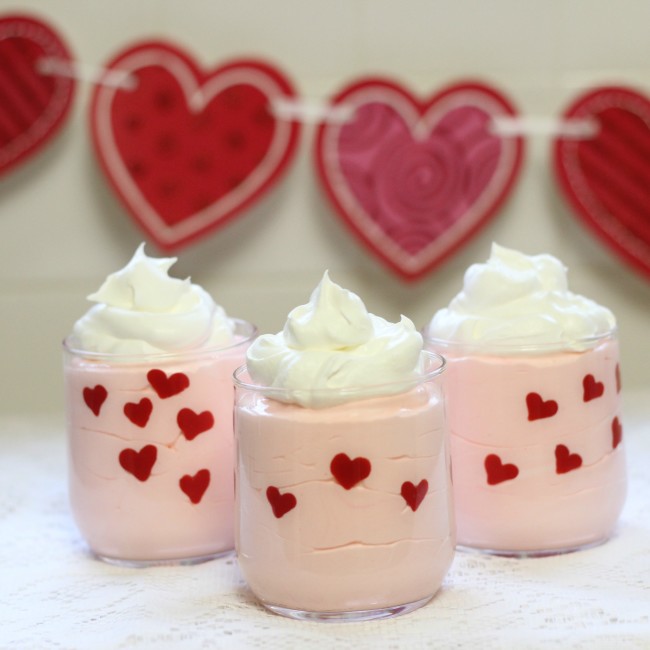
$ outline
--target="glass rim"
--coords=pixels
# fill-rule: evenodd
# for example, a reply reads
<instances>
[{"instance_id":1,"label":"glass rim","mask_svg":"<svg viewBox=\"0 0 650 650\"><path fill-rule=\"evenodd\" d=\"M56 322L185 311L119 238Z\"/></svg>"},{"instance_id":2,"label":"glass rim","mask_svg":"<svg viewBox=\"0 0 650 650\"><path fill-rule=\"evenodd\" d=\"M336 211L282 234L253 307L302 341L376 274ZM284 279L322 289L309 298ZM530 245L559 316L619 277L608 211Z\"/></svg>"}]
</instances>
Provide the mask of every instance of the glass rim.
<instances>
[{"instance_id":1,"label":"glass rim","mask_svg":"<svg viewBox=\"0 0 650 650\"><path fill-rule=\"evenodd\" d=\"M296 394L315 396L322 395L330 395L335 392L341 395L347 395L351 396L360 395L365 399L373 398L367 395L368 391L375 389L379 390L400 387L404 387L403 390L391 392L381 392L380 395L384 397L406 391L418 385L432 380L441 375L445 369L447 364L445 357L435 351L423 349L420 353L420 357L428 360L437 362L435 368L428 370L416 370L414 375L403 380L380 383L358 385L346 387L298 388L293 389L281 387L267 386L246 381L240 377L248 371L246 363L235 369L232 375L233 382L237 388L258 392L273 399L274 395L285 397L281 401L286 401L286 397Z\"/></svg>"},{"instance_id":2,"label":"glass rim","mask_svg":"<svg viewBox=\"0 0 650 650\"><path fill-rule=\"evenodd\" d=\"M425 344L434 346L444 350L457 351L480 352L486 355L496 355L510 353L528 353L557 352L561 351L570 352L582 352L593 348L603 341L617 336L618 328L614 327L608 331L566 341L536 342L521 341L517 342L509 341L474 341L470 342L446 339L430 336L423 329L422 333Z\"/></svg>"},{"instance_id":3,"label":"glass rim","mask_svg":"<svg viewBox=\"0 0 650 650\"><path fill-rule=\"evenodd\" d=\"M183 350L133 353L111 352L100 352L87 350L72 344L72 334L65 337L62 342L63 351L73 356L102 361L114 361L126 360L136 362L144 362L152 359L164 361L170 359L199 357L235 348L253 340L258 335L258 328L252 322L236 318L228 318L235 326L234 334L245 337L238 340L232 340L222 345L213 345L200 348L194 348Z\"/></svg>"}]
</instances>

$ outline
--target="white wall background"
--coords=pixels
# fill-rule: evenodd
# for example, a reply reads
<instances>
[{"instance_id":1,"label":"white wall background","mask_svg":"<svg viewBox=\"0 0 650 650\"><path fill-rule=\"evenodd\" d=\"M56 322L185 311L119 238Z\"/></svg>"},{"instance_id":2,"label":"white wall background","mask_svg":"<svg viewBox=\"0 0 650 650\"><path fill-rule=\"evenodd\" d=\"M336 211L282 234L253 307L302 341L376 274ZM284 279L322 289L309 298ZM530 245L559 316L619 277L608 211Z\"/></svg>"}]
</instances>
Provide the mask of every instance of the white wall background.
<instances>
[{"instance_id":1,"label":"white wall background","mask_svg":"<svg viewBox=\"0 0 650 650\"><path fill-rule=\"evenodd\" d=\"M0 0L0 12L32 11L52 22L68 41L78 60L97 67L135 40L161 36L186 47L208 68L232 56L253 55L270 58L292 78L302 96L312 101L323 99L357 76L378 72L395 77L417 91L428 94L441 85L469 77L485 80L507 93L525 115L554 117L586 86L622 82L650 92L650 3L645 0L287 0L29 0L11 3ZM623 382L630 387L650 386L650 282L625 267L575 221L555 189L549 166L550 139L542 135L530 136L523 171L513 195L499 215L457 255L417 284L405 285L366 253L337 219L318 189L312 165L312 129L306 124L297 158L275 192L242 218L181 253L174 273L204 285L231 315L255 321L263 332L280 330L288 310L305 301L326 267L335 281L360 294L371 311L394 320L403 312L421 325L459 290L464 269L473 262L486 260L492 240L528 253L551 252L569 266L571 288L609 306L618 315L623 346ZM143 237L107 187L95 163L88 136L88 83L80 83L73 113L63 133L41 155L0 180L0 339L2 343L0 413L38 411L60 416L62 409L60 341L88 305L84 297L127 261ZM150 244L148 254L161 254Z\"/></svg>"}]
</instances>

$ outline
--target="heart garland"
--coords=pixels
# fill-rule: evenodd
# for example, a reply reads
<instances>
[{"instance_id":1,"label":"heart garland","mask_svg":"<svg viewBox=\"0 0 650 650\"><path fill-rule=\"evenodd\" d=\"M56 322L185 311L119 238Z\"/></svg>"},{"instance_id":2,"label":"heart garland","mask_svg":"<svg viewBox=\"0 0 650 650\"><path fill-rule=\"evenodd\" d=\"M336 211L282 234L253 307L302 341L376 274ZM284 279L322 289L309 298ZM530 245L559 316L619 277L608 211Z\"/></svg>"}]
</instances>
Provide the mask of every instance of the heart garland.
<instances>
[{"instance_id":1,"label":"heart garland","mask_svg":"<svg viewBox=\"0 0 650 650\"><path fill-rule=\"evenodd\" d=\"M72 62L71 55L67 45L52 25L30 16L20 14L0 15L0 95L2 99L0 113L0 176L36 154L55 136L64 124L69 114L75 89L75 82L67 77L44 74L43 70L49 60L55 59L60 63Z\"/></svg>"},{"instance_id":2,"label":"heart garland","mask_svg":"<svg viewBox=\"0 0 650 650\"><path fill-rule=\"evenodd\" d=\"M106 74L123 74L124 86L101 84L94 89L90 111L93 144L104 173L117 195L134 219L162 250L173 250L192 242L236 217L270 190L286 170L295 152L299 131L298 122L276 119L271 109L273 102L294 98L295 92L286 76L268 63L249 59L237 59L205 72L188 53L171 44L158 41L144 41L117 54L106 66Z\"/></svg>"},{"instance_id":3,"label":"heart garland","mask_svg":"<svg viewBox=\"0 0 650 650\"><path fill-rule=\"evenodd\" d=\"M317 171L326 193L339 216L376 257L405 280L412 281L423 277L480 230L496 212L510 193L521 168L523 141L520 137L500 138L491 131L495 118L515 116L515 109L505 97L489 86L476 83L461 83L447 87L426 100L420 100L396 82L377 78L368 78L352 82L332 98L331 109L345 109L352 115L346 122L322 121L318 128L315 150Z\"/></svg>"},{"instance_id":4,"label":"heart garland","mask_svg":"<svg viewBox=\"0 0 650 650\"><path fill-rule=\"evenodd\" d=\"M561 191L576 215L605 245L626 262L650 277L650 167L647 162L650 151L650 99L638 92L629 88L613 86L595 89L578 97L564 112L565 119L592 121L598 129L593 137L582 139L558 138L554 144L554 171Z\"/></svg>"}]
</instances>

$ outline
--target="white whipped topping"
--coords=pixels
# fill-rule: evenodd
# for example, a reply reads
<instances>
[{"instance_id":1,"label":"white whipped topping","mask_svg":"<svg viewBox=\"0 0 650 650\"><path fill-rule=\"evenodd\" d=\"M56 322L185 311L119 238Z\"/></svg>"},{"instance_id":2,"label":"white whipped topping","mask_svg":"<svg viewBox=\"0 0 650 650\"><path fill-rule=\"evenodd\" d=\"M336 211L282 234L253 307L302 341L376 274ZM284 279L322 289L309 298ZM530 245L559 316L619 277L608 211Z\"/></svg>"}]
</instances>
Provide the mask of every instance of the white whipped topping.
<instances>
[{"instance_id":1,"label":"white whipped topping","mask_svg":"<svg viewBox=\"0 0 650 650\"><path fill-rule=\"evenodd\" d=\"M567 270L558 259L548 254L530 256L493 244L488 263L471 265L465 273L463 290L454 297L448 307L438 311L426 329L425 337L466 344L479 344L487 351L492 343L495 351L507 351L508 346L555 346L559 349L581 350L589 347L588 339L607 334L616 328L616 320L611 311L591 300L568 290Z\"/></svg>"},{"instance_id":2,"label":"white whipped topping","mask_svg":"<svg viewBox=\"0 0 650 650\"><path fill-rule=\"evenodd\" d=\"M312 408L326 407L352 400L402 392L410 387L408 383L418 375L423 339L410 320L403 315L398 323L391 323L368 312L362 300L355 294L332 282L326 271L321 281L312 294L309 303L295 308L290 312L282 332L259 336L247 351L247 367L252 380L263 386L283 389L280 394L272 393L274 398ZM344 389L356 389L347 394Z\"/></svg>"},{"instance_id":3,"label":"white whipped topping","mask_svg":"<svg viewBox=\"0 0 650 650\"><path fill-rule=\"evenodd\" d=\"M221 306L217 305L207 292L187 279L183 280L170 277L168 271L178 258L150 258L144 253L144 243L139 246L130 262L122 269L108 276L98 291L87 297L96 304L74 324L72 338L74 347L91 352L126 354L145 354L184 351L228 344L234 337L234 325Z\"/></svg>"}]
</instances>

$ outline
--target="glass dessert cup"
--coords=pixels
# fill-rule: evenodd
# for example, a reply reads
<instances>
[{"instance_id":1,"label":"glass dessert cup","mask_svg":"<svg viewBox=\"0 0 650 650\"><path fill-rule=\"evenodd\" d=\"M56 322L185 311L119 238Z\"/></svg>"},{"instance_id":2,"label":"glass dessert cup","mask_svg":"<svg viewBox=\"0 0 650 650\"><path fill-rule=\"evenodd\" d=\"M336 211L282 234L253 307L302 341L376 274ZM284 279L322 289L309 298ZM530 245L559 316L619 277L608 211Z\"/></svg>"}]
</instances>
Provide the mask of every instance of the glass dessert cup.
<instances>
[{"instance_id":1,"label":"glass dessert cup","mask_svg":"<svg viewBox=\"0 0 650 650\"><path fill-rule=\"evenodd\" d=\"M345 395L349 401L319 408L307 408L291 402L292 391L253 384L244 365L235 372L236 497L235 540L239 564L252 593L271 611L296 619L326 621L354 621L384 618L412 611L428 602L439 589L453 558L455 543L446 424L441 382L444 360L438 355L423 351L424 369L415 379L400 386L402 392L369 398L366 389L320 389L308 391L315 398Z\"/></svg>"},{"instance_id":2,"label":"glass dessert cup","mask_svg":"<svg viewBox=\"0 0 650 650\"><path fill-rule=\"evenodd\" d=\"M235 338L225 346L178 353L127 355L88 352L76 349L70 337L64 343L65 402L68 435L69 501L78 527L95 557L111 563L134 567L164 564L195 564L229 553L234 547L233 516L234 495L232 478L234 453L232 418L232 373L245 359L245 352L258 331L252 324L235 319Z\"/></svg>"},{"instance_id":3,"label":"glass dessert cup","mask_svg":"<svg viewBox=\"0 0 650 650\"><path fill-rule=\"evenodd\" d=\"M468 345L425 337L425 347L444 355L447 362L445 388L453 470L453 486L459 548L509 556L544 556L574 551L604 543L612 536L626 496L626 470L620 410L619 349L615 330L604 335L576 341L574 345Z\"/></svg>"}]
</instances>

